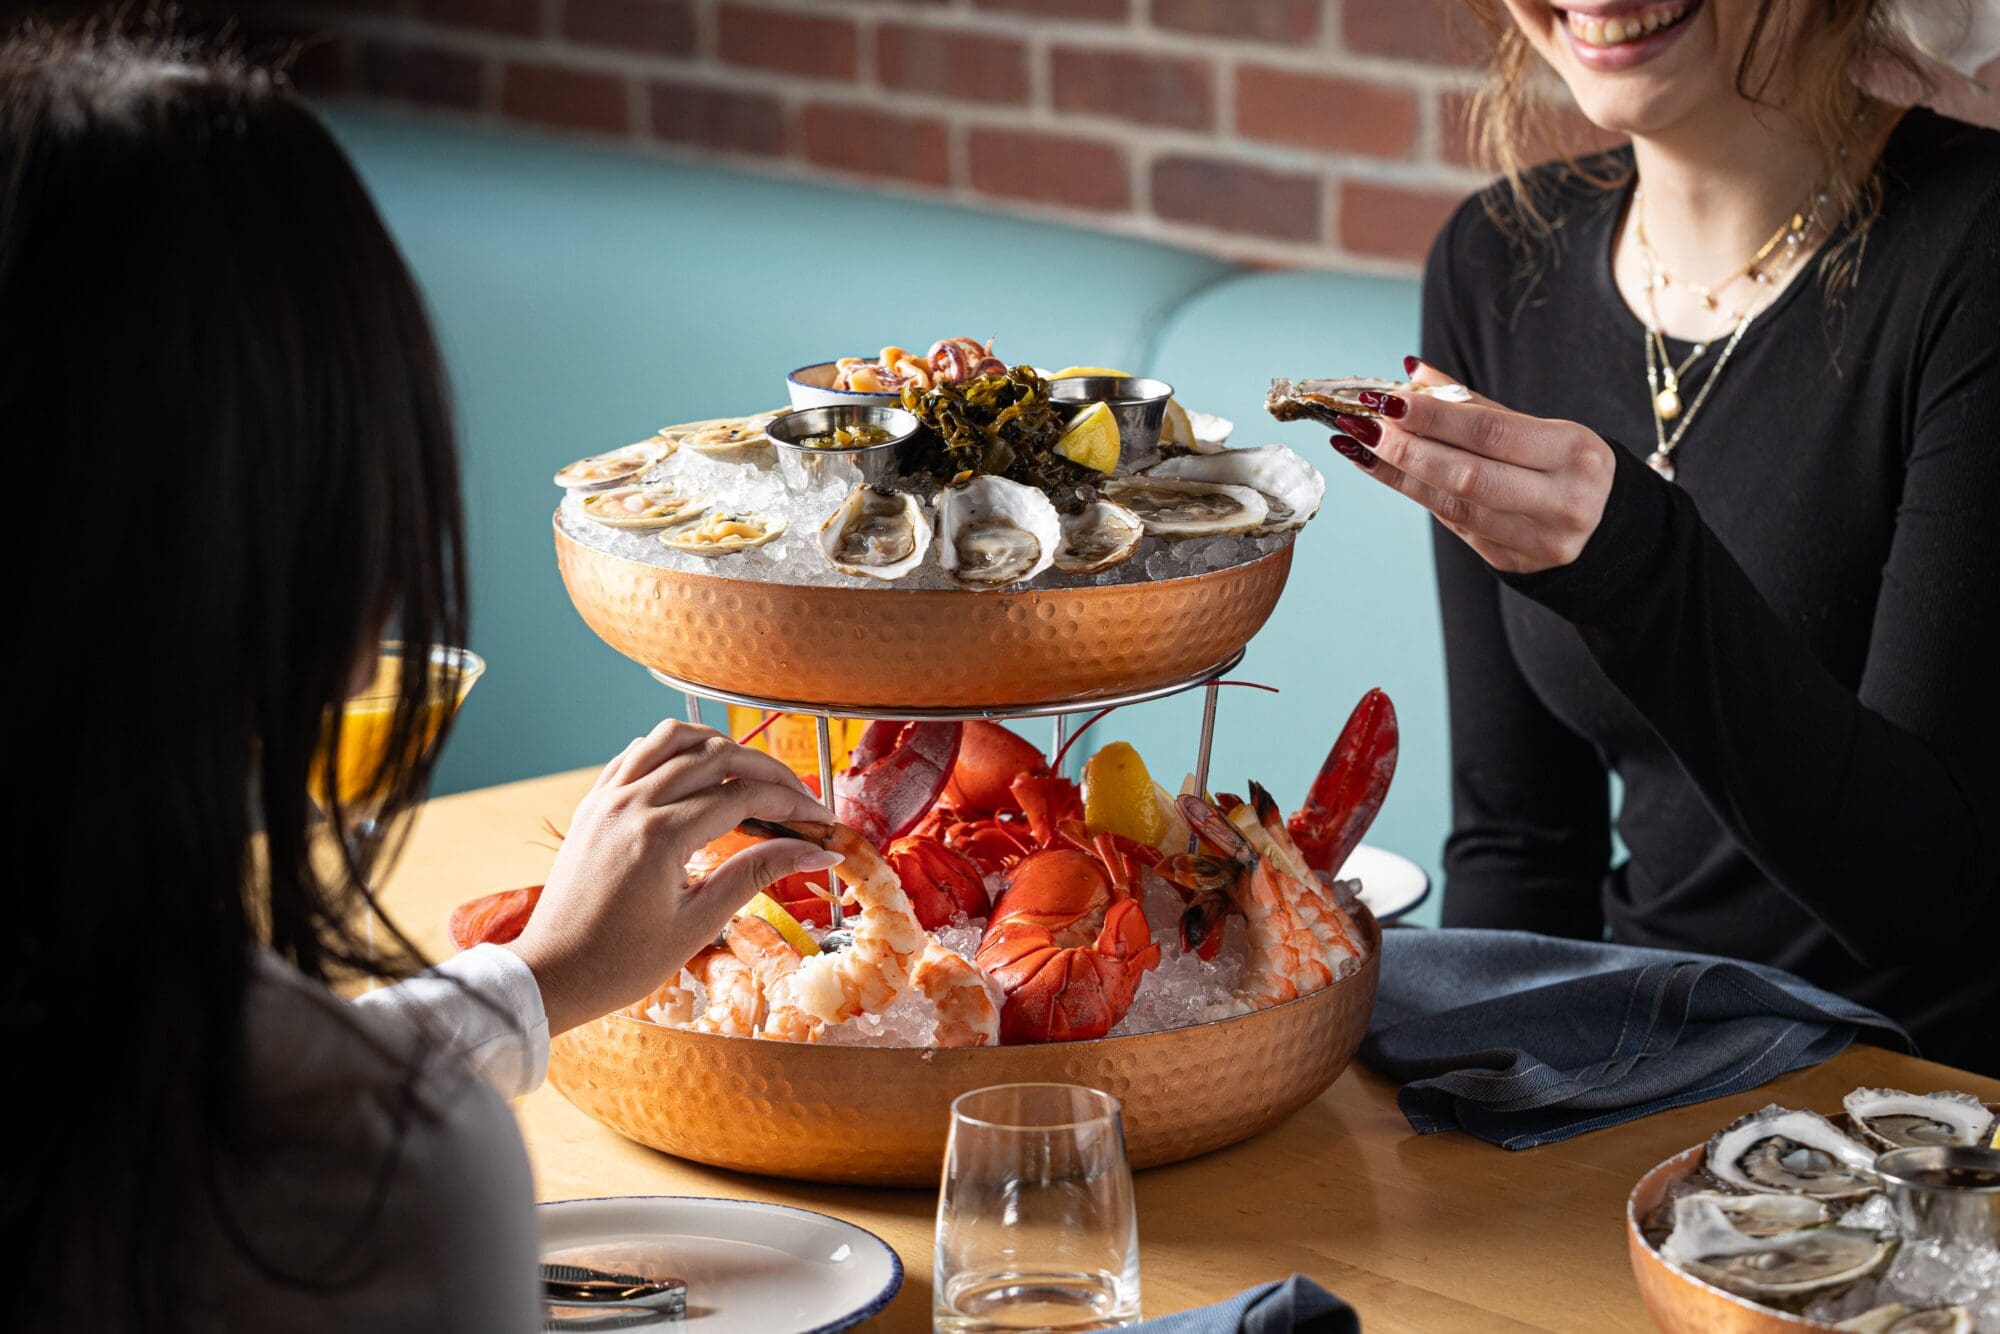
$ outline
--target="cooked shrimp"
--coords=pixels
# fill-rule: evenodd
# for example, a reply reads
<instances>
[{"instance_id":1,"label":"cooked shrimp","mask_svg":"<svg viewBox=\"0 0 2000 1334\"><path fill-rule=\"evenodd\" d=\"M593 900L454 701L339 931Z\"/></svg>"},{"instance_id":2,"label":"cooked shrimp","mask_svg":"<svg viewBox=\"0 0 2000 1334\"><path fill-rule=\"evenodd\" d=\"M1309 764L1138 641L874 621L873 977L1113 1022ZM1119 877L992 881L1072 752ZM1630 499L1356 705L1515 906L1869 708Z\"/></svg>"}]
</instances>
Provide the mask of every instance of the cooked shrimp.
<instances>
[{"instance_id":1,"label":"cooked shrimp","mask_svg":"<svg viewBox=\"0 0 2000 1334\"><path fill-rule=\"evenodd\" d=\"M688 982L686 969L678 969L654 991L621 1012L630 1017L675 1026L687 1026L695 1018L695 994Z\"/></svg>"},{"instance_id":2,"label":"cooked shrimp","mask_svg":"<svg viewBox=\"0 0 2000 1334\"><path fill-rule=\"evenodd\" d=\"M910 989L912 965L928 939L893 868L872 845L844 825L821 823L778 824L751 820L741 828L768 837L797 838L842 854L841 878L849 885L860 908L852 945L836 953L815 955L772 984L765 1035L795 1041L816 1041L821 1025L842 1023L864 1013L878 1013Z\"/></svg>"},{"instance_id":3,"label":"cooked shrimp","mask_svg":"<svg viewBox=\"0 0 2000 1334\"><path fill-rule=\"evenodd\" d=\"M1279 876L1278 889L1315 940L1321 961L1330 972L1361 953L1351 922L1332 895L1306 863L1274 801L1264 789L1252 783L1252 801L1230 812L1231 821Z\"/></svg>"},{"instance_id":4,"label":"cooked shrimp","mask_svg":"<svg viewBox=\"0 0 2000 1334\"><path fill-rule=\"evenodd\" d=\"M998 1039L999 1013L983 973L963 958L933 939L927 942L911 977L914 984L936 1007L938 1014L936 1042L941 1047L970 1047L994 1045Z\"/></svg>"},{"instance_id":5,"label":"cooked shrimp","mask_svg":"<svg viewBox=\"0 0 2000 1334\"><path fill-rule=\"evenodd\" d=\"M1227 890L1245 916L1250 953L1243 997L1257 1008L1268 1008L1328 984L1332 974L1320 956L1320 945L1292 907L1281 881L1281 873L1231 818L1200 798L1182 797L1177 808L1204 842L1223 853L1237 871Z\"/></svg>"},{"instance_id":6,"label":"cooked shrimp","mask_svg":"<svg viewBox=\"0 0 2000 1334\"><path fill-rule=\"evenodd\" d=\"M688 966L688 971L707 988L709 999L708 1009L689 1025L694 1031L744 1037L754 1036L765 1015L765 997L752 968L726 948L711 946L697 954Z\"/></svg>"}]
</instances>

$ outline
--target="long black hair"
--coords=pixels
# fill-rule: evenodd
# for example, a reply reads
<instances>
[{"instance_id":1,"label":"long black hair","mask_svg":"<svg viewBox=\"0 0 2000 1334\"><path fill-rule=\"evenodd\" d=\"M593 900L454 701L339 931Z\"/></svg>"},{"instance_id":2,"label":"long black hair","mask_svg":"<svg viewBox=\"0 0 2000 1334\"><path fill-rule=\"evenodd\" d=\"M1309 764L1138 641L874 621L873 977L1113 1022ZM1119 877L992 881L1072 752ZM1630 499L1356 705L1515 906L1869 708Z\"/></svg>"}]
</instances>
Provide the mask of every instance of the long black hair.
<instances>
[{"instance_id":1,"label":"long black hair","mask_svg":"<svg viewBox=\"0 0 2000 1334\"><path fill-rule=\"evenodd\" d=\"M450 416L438 355L416 287L350 166L323 126L287 92L283 76L206 44L105 21L21 30L0 44L0 446L12 483L5 533L16 689L1 713L13 783L12 853L0 943L0 1050L13 1067L12 1135L0 1181L0 1326L110 1329L175 1325L176 1241L244 1124L243 1015L253 949L265 946L316 980L403 974L421 963L411 943L376 913L367 886L389 839L343 851L335 832L354 822L334 804L329 825L308 792L335 787L328 763L345 696L384 636L419 645L466 642L463 540ZM436 746L425 746L429 666L407 658L379 783L392 816L420 798Z\"/></svg>"}]
</instances>

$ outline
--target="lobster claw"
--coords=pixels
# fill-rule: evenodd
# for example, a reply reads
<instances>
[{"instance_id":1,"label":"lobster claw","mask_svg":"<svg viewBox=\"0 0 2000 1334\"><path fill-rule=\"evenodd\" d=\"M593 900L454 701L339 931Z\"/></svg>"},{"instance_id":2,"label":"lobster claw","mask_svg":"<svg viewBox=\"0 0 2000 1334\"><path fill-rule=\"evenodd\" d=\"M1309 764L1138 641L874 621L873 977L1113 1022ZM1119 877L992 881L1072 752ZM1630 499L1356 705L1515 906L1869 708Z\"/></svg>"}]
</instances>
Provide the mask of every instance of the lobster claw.
<instances>
[{"instance_id":1,"label":"lobster claw","mask_svg":"<svg viewBox=\"0 0 2000 1334\"><path fill-rule=\"evenodd\" d=\"M878 848L911 831L932 807L949 781L962 744L963 724L947 722L875 722L868 727L857 744L849 768L835 778L833 786L839 820Z\"/></svg>"},{"instance_id":2,"label":"lobster claw","mask_svg":"<svg viewBox=\"0 0 2000 1334\"><path fill-rule=\"evenodd\" d=\"M1067 821L1082 821L1084 813L1080 791L1074 782L1061 776L1023 773L1010 784L1010 794L1026 819L1036 844L1042 847L1056 846L1058 831Z\"/></svg>"},{"instance_id":3,"label":"lobster claw","mask_svg":"<svg viewBox=\"0 0 2000 1334\"><path fill-rule=\"evenodd\" d=\"M973 861L934 838L920 835L901 838L888 847L886 855L910 899L919 923L928 931L949 924L956 917L985 917L990 909L989 898L982 875Z\"/></svg>"},{"instance_id":4,"label":"lobster claw","mask_svg":"<svg viewBox=\"0 0 2000 1334\"><path fill-rule=\"evenodd\" d=\"M1013 800L1012 787L1018 776L1044 774L1048 768L1040 749L1005 727L982 719L962 724L962 741L944 792L945 801L964 818L973 820L1008 808Z\"/></svg>"},{"instance_id":5,"label":"lobster claw","mask_svg":"<svg viewBox=\"0 0 2000 1334\"><path fill-rule=\"evenodd\" d=\"M1289 829L1309 868L1335 874L1357 848L1384 801L1397 763L1399 736L1396 714L1388 696L1377 687L1364 695L1348 719L1311 786L1302 809L1290 816Z\"/></svg>"}]
</instances>

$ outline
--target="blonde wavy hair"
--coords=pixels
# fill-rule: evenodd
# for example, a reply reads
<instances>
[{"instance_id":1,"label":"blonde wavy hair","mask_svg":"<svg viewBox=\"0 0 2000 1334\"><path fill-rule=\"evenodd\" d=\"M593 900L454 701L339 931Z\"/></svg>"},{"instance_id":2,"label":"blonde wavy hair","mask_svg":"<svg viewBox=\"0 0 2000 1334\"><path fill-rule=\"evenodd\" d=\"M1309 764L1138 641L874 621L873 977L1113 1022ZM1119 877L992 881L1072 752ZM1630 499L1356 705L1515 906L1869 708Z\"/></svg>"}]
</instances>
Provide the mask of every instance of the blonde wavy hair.
<instances>
[{"instance_id":1,"label":"blonde wavy hair","mask_svg":"<svg viewBox=\"0 0 2000 1334\"><path fill-rule=\"evenodd\" d=\"M1828 201L1824 219L1829 228L1846 218L1851 223L1841 242L1822 251L1819 269L1830 291L1854 280L1864 238L1881 205L1880 177L1863 151L1878 141L1883 119L1866 113L1874 104L1865 88L1894 88L1900 100L1920 101L1937 91L1933 75L1912 51L1895 16L1892 0L1758 0L1757 15L1734 81L1739 95L1763 104L1780 73L1789 74L1793 91L1786 108L1818 148ZM1526 246L1548 237L1554 223L1528 172L1523 150L1530 144L1551 144L1562 162L1588 182L1611 190L1629 183L1629 166L1579 162L1560 121L1557 108L1536 86L1537 54L1501 0L1463 0L1463 6L1491 48L1487 80L1470 103L1468 131L1477 161L1501 175L1507 189L1487 192L1488 207L1500 224ZM1801 3L1819 11L1819 21L1807 24L1796 46L1785 49L1785 10Z\"/></svg>"}]
</instances>

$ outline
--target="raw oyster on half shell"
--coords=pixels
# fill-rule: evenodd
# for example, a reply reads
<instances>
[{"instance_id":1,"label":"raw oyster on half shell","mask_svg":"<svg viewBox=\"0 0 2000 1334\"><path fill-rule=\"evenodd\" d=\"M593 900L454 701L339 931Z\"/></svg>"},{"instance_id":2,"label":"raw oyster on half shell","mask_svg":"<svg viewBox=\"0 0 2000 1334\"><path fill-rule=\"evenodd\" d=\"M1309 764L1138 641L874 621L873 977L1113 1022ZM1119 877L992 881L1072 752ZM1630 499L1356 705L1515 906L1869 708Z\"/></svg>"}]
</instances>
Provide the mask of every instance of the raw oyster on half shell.
<instances>
[{"instance_id":1,"label":"raw oyster on half shell","mask_svg":"<svg viewBox=\"0 0 2000 1334\"><path fill-rule=\"evenodd\" d=\"M1143 474L1110 478L1100 488L1104 497L1128 509L1140 519L1147 533L1168 538L1202 537L1251 532L1266 522L1270 506L1259 492L1247 486Z\"/></svg>"},{"instance_id":2,"label":"raw oyster on half shell","mask_svg":"<svg viewBox=\"0 0 2000 1334\"><path fill-rule=\"evenodd\" d=\"M1830 1201L1855 1200L1876 1190L1878 1182L1873 1170L1874 1152L1837 1129L1829 1120L1810 1110L1790 1110L1773 1105L1739 1118L1712 1137L1706 1149L1705 1170L1729 1187L1751 1192L1804 1195Z\"/></svg>"},{"instance_id":3,"label":"raw oyster on half shell","mask_svg":"<svg viewBox=\"0 0 2000 1334\"><path fill-rule=\"evenodd\" d=\"M936 498L939 564L959 586L976 590L1000 589L1032 579L1053 564L1062 540L1060 519L1048 498L1038 489L986 474L947 486Z\"/></svg>"},{"instance_id":4,"label":"raw oyster on half shell","mask_svg":"<svg viewBox=\"0 0 2000 1334\"><path fill-rule=\"evenodd\" d=\"M1730 1194L1714 1191L1702 1191L1679 1197L1683 1200L1702 1200L1720 1210L1734 1229L1747 1236L1764 1237L1832 1222L1832 1210L1823 1201L1802 1195L1760 1194Z\"/></svg>"},{"instance_id":5,"label":"raw oyster on half shell","mask_svg":"<svg viewBox=\"0 0 2000 1334\"><path fill-rule=\"evenodd\" d=\"M1452 384L1432 386L1374 377L1344 377L1302 380L1274 379L1267 396L1266 409L1278 421L1309 419L1338 430L1337 415L1382 416L1380 411L1361 402L1360 393L1371 391L1401 396L1428 395L1445 402L1468 403L1472 394L1461 385Z\"/></svg>"},{"instance_id":6,"label":"raw oyster on half shell","mask_svg":"<svg viewBox=\"0 0 2000 1334\"><path fill-rule=\"evenodd\" d=\"M1976 1326L1970 1312L1959 1306L1912 1308L1901 1302L1891 1302L1840 1322L1833 1328L1853 1334L1974 1334Z\"/></svg>"},{"instance_id":7,"label":"raw oyster on half shell","mask_svg":"<svg viewBox=\"0 0 2000 1334\"><path fill-rule=\"evenodd\" d=\"M1796 1305L1813 1296L1830 1295L1878 1272L1896 1250L1896 1237L1869 1229L1826 1224L1763 1235L1746 1234L1706 1195L1696 1194L1676 1201L1674 1229L1660 1249L1663 1257L1688 1274L1733 1293L1762 1302Z\"/></svg>"},{"instance_id":8,"label":"raw oyster on half shell","mask_svg":"<svg viewBox=\"0 0 2000 1334\"><path fill-rule=\"evenodd\" d=\"M1946 1146L1984 1147L1992 1138L1996 1117L1978 1098L1961 1092L1907 1093L1898 1090L1859 1088L1848 1094L1842 1103L1859 1138L1886 1150L1905 1147Z\"/></svg>"},{"instance_id":9,"label":"raw oyster on half shell","mask_svg":"<svg viewBox=\"0 0 2000 1334\"><path fill-rule=\"evenodd\" d=\"M1325 492L1325 478L1299 454L1285 446L1276 444L1170 458L1149 469L1146 475L1251 487L1265 498L1269 511L1259 531L1279 531L1302 526L1316 513Z\"/></svg>"},{"instance_id":10,"label":"raw oyster on half shell","mask_svg":"<svg viewBox=\"0 0 2000 1334\"><path fill-rule=\"evenodd\" d=\"M553 478L555 485L568 489L594 491L633 481L675 451L676 443L662 434L604 453L577 460L557 472Z\"/></svg>"},{"instance_id":11,"label":"raw oyster on half shell","mask_svg":"<svg viewBox=\"0 0 2000 1334\"><path fill-rule=\"evenodd\" d=\"M1144 524L1130 509L1109 501L1099 500L1087 504L1073 514L1061 516L1061 541L1053 562L1058 570L1072 574L1092 573L1109 568L1130 559L1137 550L1145 534Z\"/></svg>"},{"instance_id":12,"label":"raw oyster on half shell","mask_svg":"<svg viewBox=\"0 0 2000 1334\"><path fill-rule=\"evenodd\" d=\"M746 511L717 510L702 518L661 533L659 541L679 551L704 556L718 556L760 546L773 540L784 532L786 526L784 520Z\"/></svg>"},{"instance_id":13,"label":"raw oyster on half shell","mask_svg":"<svg viewBox=\"0 0 2000 1334\"><path fill-rule=\"evenodd\" d=\"M906 576L921 564L932 542L932 526L920 502L911 495L868 483L855 487L820 528L820 548L828 563L844 573L891 582Z\"/></svg>"}]
</instances>

